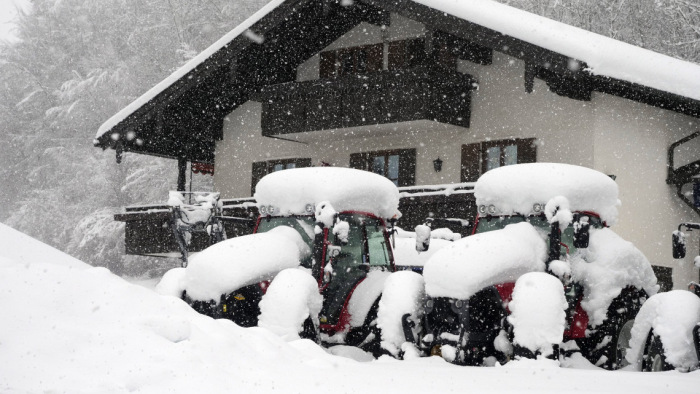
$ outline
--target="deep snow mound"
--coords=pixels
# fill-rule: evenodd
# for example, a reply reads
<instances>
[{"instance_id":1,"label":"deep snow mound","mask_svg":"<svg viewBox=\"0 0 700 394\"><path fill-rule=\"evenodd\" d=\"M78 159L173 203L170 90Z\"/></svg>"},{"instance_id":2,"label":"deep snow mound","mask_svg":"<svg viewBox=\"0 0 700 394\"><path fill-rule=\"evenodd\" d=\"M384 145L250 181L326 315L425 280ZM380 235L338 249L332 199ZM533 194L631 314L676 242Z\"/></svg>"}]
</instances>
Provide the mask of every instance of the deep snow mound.
<instances>
[{"instance_id":1,"label":"deep snow mound","mask_svg":"<svg viewBox=\"0 0 700 394\"><path fill-rule=\"evenodd\" d=\"M269 174L262 178L256 187L256 192L254 196L259 206L272 206L280 212L274 215L301 215L310 213L307 209L308 204L314 207L319 203L327 201L339 212L352 210L370 213L382 218L390 218L401 215L398 211L399 197L398 188L387 178L370 172L347 168L327 167L310 167L280 171Z\"/></svg>"},{"instance_id":2,"label":"deep snow mound","mask_svg":"<svg viewBox=\"0 0 700 394\"><path fill-rule=\"evenodd\" d=\"M621 204L618 198L618 186L610 177L598 171L583 167L558 163L529 163L500 167L487 172L479 178L474 189L477 205L494 205L499 212L506 215L516 213L526 215L531 214L535 203L545 206L553 197L562 196L568 200L570 211L590 211L599 214L601 219L613 225L618 215L617 207Z\"/></svg>"}]
</instances>

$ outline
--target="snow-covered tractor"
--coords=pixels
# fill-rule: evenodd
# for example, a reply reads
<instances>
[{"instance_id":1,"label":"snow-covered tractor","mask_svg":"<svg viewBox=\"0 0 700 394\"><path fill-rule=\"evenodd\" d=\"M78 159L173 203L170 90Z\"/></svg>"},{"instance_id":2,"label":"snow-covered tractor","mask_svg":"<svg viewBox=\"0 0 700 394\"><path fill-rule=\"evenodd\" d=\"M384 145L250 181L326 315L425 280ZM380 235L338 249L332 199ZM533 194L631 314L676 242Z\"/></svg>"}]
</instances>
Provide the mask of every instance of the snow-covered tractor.
<instances>
[{"instance_id":1,"label":"snow-covered tractor","mask_svg":"<svg viewBox=\"0 0 700 394\"><path fill-rule=\"evenodd\" d=\"M379 337L375 323L379 301L386 279L396 270L385 219L398 217L399 191L392 182L376 174L352 169L319 167L284 170L267 175L257 184L255 196L260 214L253 234L229 239L215 244L190 258L186 268L175 268L166 273L156 289L160 292L181 297L200 313L216 318L227 318L242 326L263 326L289 339L309 338L324 342L359 346L374 353L378 352Z\"/></svg>"},{"instance_id":2,"label":"snow-covered tractor","mask_svg":"<svg viewBox=\"0 0 700 394\"><path fill-rule=\"evenodd\" d=\"M412 353L438 355L453 363L471 365L491 364L506 361L515 356L556 356L557 352L578 349L593 364L614 370L626 364L625 355L634 318L646 299L658 291L657 281L649 262L639 250L607 228L617 219L618 191L616 183L606 175L587 168L562 164L536 163L503 167L486 172L475 185L478 215L473 234L438 251L426 262L423 273L424 288L403 297L419 300L401 317L405 338L394 338L393 347ZM384 311L379 307L380 322ZM397 309L387 304L386 310Z\"/></svg>"},{"instance_id":3,"label":"snow-covered tractor","mask_svg":"<svg viewBox=\"0 0 700 394\"><path fill-rule=\"evenodd\" d=\"M635 321L631 332L630 349L626 356L628 362L633 365L635 369L650 372L677 369L683 371L700 369L700 285L695 282L691 282L688 286L689 291L675 290L654 295L643 305ZM672 254L674 259L683 259L686 254L686 235L683 230L690 232L694 230L700 230L700 223L682 223L673 234ZM700 256L695 256L694 265L700 269Z\"/></svg>"}]
</instances>

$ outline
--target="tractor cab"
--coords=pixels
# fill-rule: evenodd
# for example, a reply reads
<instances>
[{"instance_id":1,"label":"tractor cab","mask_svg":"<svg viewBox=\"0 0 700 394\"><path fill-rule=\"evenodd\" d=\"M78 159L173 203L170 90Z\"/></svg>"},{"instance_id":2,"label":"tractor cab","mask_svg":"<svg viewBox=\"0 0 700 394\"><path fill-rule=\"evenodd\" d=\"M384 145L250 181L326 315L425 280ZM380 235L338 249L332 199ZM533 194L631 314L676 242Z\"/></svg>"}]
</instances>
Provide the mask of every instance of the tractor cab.
<instances>
[{"instance_id":1,"label":"tractor cab","mask_svg":"<svg viewBox=\"0 0 700 394\"><path fill-rule=\"evenodd\" d=\"M264 233L280 226L286 226L295 229L313 252L301 261L301 266L309 270L316 281L323 296L324 302L319 319L322 330L340 331L341 317L348 300L359 283L366 279L369 273L375 271L394 272L395 268L389 237L384 220L370 213L349 211L336 213L332 227L328 228L322 223L317 223L316 215L271 216L270 212L274 213L279 211L275 206L260 207L261 215L258 219L255 233ZM308 210L312 213L315 209L313 204L308 204Z\"/></svg>"}]
</instances>

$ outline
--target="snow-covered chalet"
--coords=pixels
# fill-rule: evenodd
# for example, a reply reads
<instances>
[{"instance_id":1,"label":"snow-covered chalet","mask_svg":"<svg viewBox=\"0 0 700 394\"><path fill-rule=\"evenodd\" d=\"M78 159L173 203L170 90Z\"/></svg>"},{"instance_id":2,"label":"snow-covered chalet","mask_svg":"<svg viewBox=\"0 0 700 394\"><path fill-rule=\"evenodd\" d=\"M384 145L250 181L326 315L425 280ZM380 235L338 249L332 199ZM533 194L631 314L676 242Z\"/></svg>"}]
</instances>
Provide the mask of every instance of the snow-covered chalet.
<instances>
[{"instance_id":1,"label":"snow-covered chalet","mask_svg":"<svg viewBox=\"0 0 700 394\"><path fill-rule=\"evenodd\" d=\"M642 250L651 261L662 285L684 288L689 281L698 279L698 269L691 264L699 245L689 245L687 261L683 264L671 259L671 234L681 222L700 222L700 65L678 60L487 0L274 0L102 125L93 143L99 148L116 150L118 160L125 152L175 158L179 167L178 190L185 190L188 171L213 173L215 189L220 192L230 214L243 214L258 181L265 174L285 168L324 165L359 168L383 174L402 188L401 225L408 229L428 217L471 219L476 213L470 183L491 168L525 162L562 162L590 167L613 177L620 187L620 219L614 230ZM177 250L168 227L167 209L134 206L115 218L126 222L127 253L165 255ZM466 221L450 221L460 228ZM231 227L228 233L246 231ZM468 225L454 231L468 232Z\"/></svg>"}]
</instances>

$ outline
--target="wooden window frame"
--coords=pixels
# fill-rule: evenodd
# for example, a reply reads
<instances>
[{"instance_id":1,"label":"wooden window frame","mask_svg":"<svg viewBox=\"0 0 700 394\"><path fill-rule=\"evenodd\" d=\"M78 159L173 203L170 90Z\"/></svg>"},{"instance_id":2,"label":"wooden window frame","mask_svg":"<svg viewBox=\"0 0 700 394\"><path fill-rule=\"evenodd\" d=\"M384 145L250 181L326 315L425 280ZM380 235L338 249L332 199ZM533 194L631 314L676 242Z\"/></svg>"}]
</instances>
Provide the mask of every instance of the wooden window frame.
<instances>
[{"instance_id":1,"label":"wooden window frame","mask_svg":"<svg viewBox=\"0 0 700 394\"><path fill-rule=\"evenodd\" d=\"M291 164L295 164L295 168L311 167L311 158L290 158L288 159L272 159L272 160L256 162L252 163L251 180L251 197L255 192L255 188L262 177L274 171L273 170L275 165L281 164L285 165Z\"/></svg>"},{"instance_id":2,"label":"wooden window frame","mask_svg":"<svg viewBox=\"0 0 700 394\"><path fill-rule=\"evenodd\" d=\"M319 77L322 79L332 79L349 75L360 75L383 70L383 44L372 44L321 52L320 55L320 62ZM351 59L351 64L346 68L345 59ZM364 55L364 66L362 66L362 59Z\"/></svg>"},{"instance_id":3,"label":"wooden window frame","mask_svg":"<svg viewBox=\"0 0 700 394\"><path fill-rule=\"evenodd\" d=\"M512 145L517 146L517 155L516 164L529 163L537 162L537 147L535 143L535 138L515 138L492 141L487 141L470 144L462 145L460 182L475 182L479 176L486 172L487 166L487 157L486 153L489 148L496 147L501 147L500 165L503 165L505 158L505 147Z\"/></svg>"},{"instance_id":4,"label":"wooden window frame","mask_svg":"<svg viewBox=\"0 0 700 394\"><path fill-rule=\"evenodd\" d=\"M372 172L372 166L374 158L382 156L387 157L395 155L399 156L399 172L397 181L399 187L415 185L416 159L416 149L408 148L410 149L399 149L376 151L350 154L350 167Z\"/></svg>"}]
</instances>

